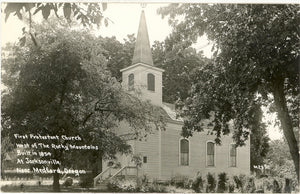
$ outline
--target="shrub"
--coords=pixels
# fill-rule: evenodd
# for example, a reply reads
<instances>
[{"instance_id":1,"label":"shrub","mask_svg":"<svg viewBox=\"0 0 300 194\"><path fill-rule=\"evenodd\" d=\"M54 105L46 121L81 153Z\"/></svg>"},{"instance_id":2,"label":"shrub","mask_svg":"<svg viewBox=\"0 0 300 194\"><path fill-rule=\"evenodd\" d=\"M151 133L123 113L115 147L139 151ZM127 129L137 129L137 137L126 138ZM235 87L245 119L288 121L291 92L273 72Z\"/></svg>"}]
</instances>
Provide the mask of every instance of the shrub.
<instances>
[{"instance_id":1,"label":"shrub","mask_svg":"<svg viewBox=\"0 0 300 194\"><path fill-rule=\"evenodd\" d=\"M138 178L138 186L137 190L141 192L147 192L147 188L145 187L149 184L149 180L147 176L146 175L142 175L144 176Z\"/></svg>"},{"instance_id":2,"label":"shrub","mask_svg":"<svg viewBox=\"0 0 300 194\"><path fill-rule=\"evenodd\" d=\"M266 188L266 190L270 190L268 191L272 190L272 181L269 179L267 178L263 180L263 183Z\"/></svg>"},{"instance_id":3,"label":"shrub","mask_svg":"<svg viewBox=\"0 0 300 194\"><path fill-rule=\"evenodd\" d=\"M119 186L117 181L115 180L109 180L106 185L108 190L108 191L113 192L118 192L120 187Z\"/></svg>"},{"instance_id":4,"label":"shrub","mask_svg":"<svg viewBox=\"0 0 300 194\"><path fill-rule=\"evenodd\" d=\"M229 183L228 187L228 191L229 193L233 193L234 191L234 183Z\"/></svg>"},{"instance_id":5,"label":"shrub","mask_svg":"<svg viewBox=\"0 0 300 194\"><path fill-rule=\"evenodd\" d=\"M281 193L281 188L277 180L275 179L274 178L273 185L273 193Z\"/></svg>"},{"instance_id":6,"label":"shrub","mask_svg":"<svg viewBox=\"0 0 300 194\"><path fill-rule=\"evenodd\" d=\"M243 174L238 175L240 176L234 176L233 179L236 185L236 188L241 192L243 192L243 189L246 182L246 176Z\"/></svg>"},{"instance_id":7,"label":"shrub","mask_svg":"<svg viewBox=\"0 0 300 194\"><path fill-rule=\"evenodd\" d=\"M264 178L259 178L261 177L260 175L258 179L257 177L255 180L256 189L263 189L264 187Z\"/></svg>"},{"instance_id":8,"label":"shrub","mask_svg":"<svg viewBox=\"0 0 300 194\"><path fill-rule=\"evenodd\" d=\"M137 185L135 180L125 180L121 182L120 186L120 190L123 192L133 192L137 191Z\"/></svg>"},{"instance_id":9,"label":"shrub","mask_svg":"<svg viewBox=\"0 0 300 194\"><path fill-rule=\"evenodd\" d=\"M137 154L133 155L131 160L137 167L141 167L142 165L142 156L140 154Z\"/></svg>"},{"instance_id":10,"label":"shrub","mask_svg":"<svg viewBox=\"0 0 300 194\"><path fill-rule=\"evenodd\" d=\"M222 174L221 172L218 176L218 186L217 191L218 193L222 193L226 191L227 189L227 182L228 180L227 175L224 171Z\"/></svg>"},{"instance_id":11,"label":"shrub","mask_svg":"<svg viewBox=\"0 0 300 194\"><path fill-rule=\"evenodd\" d=\"M186 179L184 183L184 189L191 189L192 188L193 180L194 179Z\"/></svg>"},{"instance_id":12,"label":"shrub","mask_svg":"<svg viewBox=\"0 0 300 194\"><path fill-rule=\"evenodd\" d=\"M287 177L280 177L276 176L265 180L267 184L264 185L267 185L267 190L272 191L275 189L274 187L278 187L277 188L278 191L280 187L281 192L288 193L289 189L290 190L296 193L299 193L299 185L297 180L293 178ZM274 186L274 179L275 179L277 183L278 184ZM286 183L286 179L288 179L288 180ZM286 188L286 192L285 190Z\"/></svg>"},{"instance_id":13,"label":"shrub","mask_svg":"<svg viewBox=\"0 0 300 194\"><path fill-rule=\"evenodd\" d=\"M290 184L290 179L286 178L285 180L284 193L291 193L292 187L291 182Z\"/></svg>"},{"instance_id":14,"label":"shrub","mask_svg":"<svg viewBox=\"0 0 300 194\"><path fill-rule=\"evenodd\" d=\"M64 182L63 185L63 186L67 187L72 186L73 182L73 179L71 177L67 177Z\"/></svg>"},{"instance_id":15,"label":"shrub","mask_svg":"<svg viewBox=\"0 0 300 194\"><path fill-rule=\"evenodd\" d=\"M248 193L254 193L256 189L254 181L254 178L253 177L249 177L247 183L246 183L244 191Z\"/></svg>"},{"instance_id":16,"label":"shrub","mask_svg":"<svg viewBox=\"0 0 300 194\"><path fill-rule=\"evenodd\" d=\"M88 188L93 187L93 176L91 174L87 174L87 175L80 177L79 186L83 188Z\"/></svg>"},{"instance_id":17,"label":"shrub","mask_svg":"<svg viewBox=\"0 0 300 194\"><path fill-rule=\"evenodd\" d=\"M206 190L207 194L209 192L214 192L215 190L216 185L216 181L214 176L212 174L208 173L207 176L207 185Z\"/></svg>"},{"instance_id":18,"label":"shrub","mask_svg":"<svg viewBox=\"0 0 300 194\"><path fill-rule=\"evenodd\" d=\"M149 183L143 187L142 187L140 191L143 192L158 193L163 193L167 192L166 187L156 182L152 182L154 183Z\"/></svg>"},{"instance_id":19,"label":"shrub","mask_svg":"<svg viewBox=\"0 0 300 194\"><path fill-rule=\"evenodd\" d=\"M135 180L127 180L111 179L113 180L109 180L107 184L108 191L115 192L137 192L138 190L137 185Z\"/></svg>"},{"instance_id":20,"label":"shrub","mask_svg":"<svg viewBox=\"0 0 300 194\"><path fill-rule=\"evenodd\" d=\"M107 163L107 167L108 166L110 167L114 165L114 161L110 161Z\"/></svg>"},{"instance_id":21,"label":"shrub","mask_svg":"<svg viewBox=\"0 0 300 194\"><path fill-rule=\"evenodd\" d=\"M191 187L192 181L193 180L190 180L187 176L181 175L178 174L171 178L170 184L178 188L184 188L189 189Z\"/></svg>"},{"instance_id":22,"label":"shrub","mask_svg":"<svg viewBox=\"0 0 300 194\"><path fill-rule=\"evenodd\" d=\"M158 193L162 193L167 192L166 186L161 184L156 180L153 180L153 182L149 182L147 177L145 175L141 178L140 183L141 183L137 189L136 191L139 192L145 192Z\"/></svg>"},{"instance_id":23,"label":"shrub","mask_svg":"<svg viewBox=\"0 0 300 194\"><path fill-rule=\"evenodd\" d=\"M204 182L201 176L202 175L198 175L194 181L193 181L192 185L192 189L197 193L202 193L203 191L203 182Z\"/></svg>"},{"instance_id":24,"label":"shrub","mask_svg":"<svg viewBox=\"0 0 300 194\"><path fill-rule=\"evenodd\" d=\"M136 181L132 179L131 180L121 179L114 179L110 180L107 184L108 191L113 192L145 192L158 193L162 193L166 192L166 187L158 183L157 181L149 182L147 177L146 176L142 176L139 181L140 183L141 184L137 185Z\"/></svg>"},{"instance_id":25,"label":"shrub","mask_svg":"<svg viewBox=\"0 0 300 194\"><path fill-rule=\"evenodd\" d=\"M113 164L113 168L116 169L121 168L121 163L120 162L116 162Z\"/></svg>"},{"instance_id":26,"label":"shrub","mask_svg":"<svg viewBox=\"0 0 300 194\"><path fill-rule=\"evenodd\" d=\"M146 184L149 183L149 179L148 179L147 175L144 174L140 179L139 177L140 180L138 181L142 184Z\"/></svg>"},{"instance_id":27,"label":"shrub","mask_svg":"<svg viewBox=\"0 0 300 194\"><path fill-rule=\"evenodd\" d=\"M268 178L268 175L264 174L262 174L258 177L261 178Z\"/></svg>"},{"instance_id":28,"label":"shrub","mask_svg":"<svg viewBox=\"0 0 300 194\"><path fill-rule=\"evenodd\" d=\"M242 187L242 184L238 176L234 175L236 176L233 176L233 179L235 183L236 188L238 189Z\"/></svg>"}]
</instances>

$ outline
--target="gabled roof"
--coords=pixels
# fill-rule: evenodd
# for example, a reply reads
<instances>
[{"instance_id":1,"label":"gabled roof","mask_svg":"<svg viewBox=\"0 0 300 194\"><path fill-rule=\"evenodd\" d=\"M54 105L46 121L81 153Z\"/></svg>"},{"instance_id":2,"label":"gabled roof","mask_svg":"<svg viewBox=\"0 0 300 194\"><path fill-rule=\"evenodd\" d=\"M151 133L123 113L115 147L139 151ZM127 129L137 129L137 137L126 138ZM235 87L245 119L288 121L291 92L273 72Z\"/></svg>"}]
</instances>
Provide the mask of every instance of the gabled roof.
<instances>
[{"instance_id":1,"label":"gabled roof","mask_svg":"<svg viewBox=\"0 0 300 194\"><path fill-rule=\"evenodd\" d=\"M133 57L132 62L133 65L137 63L142 63L153 66L153 61L152 56L149 39L148 33L145 16L144 9L141 13L139 26L138 31L135 48Z\"/></svg>"},{"instance_id":2,"label":"gabled roof","mask_svg":"<svg viewBox=\"0 0 300 194\"><path fill-rule=\"evenodd\" d=\"M122 72L133 68L139 66L143 66L148 68L151 69L162 72L166 71L160 68L145 64L141 63L137 63L137 64L132 65L128 67L121 69L120 72Z\"/></svg>"}]
</instances>

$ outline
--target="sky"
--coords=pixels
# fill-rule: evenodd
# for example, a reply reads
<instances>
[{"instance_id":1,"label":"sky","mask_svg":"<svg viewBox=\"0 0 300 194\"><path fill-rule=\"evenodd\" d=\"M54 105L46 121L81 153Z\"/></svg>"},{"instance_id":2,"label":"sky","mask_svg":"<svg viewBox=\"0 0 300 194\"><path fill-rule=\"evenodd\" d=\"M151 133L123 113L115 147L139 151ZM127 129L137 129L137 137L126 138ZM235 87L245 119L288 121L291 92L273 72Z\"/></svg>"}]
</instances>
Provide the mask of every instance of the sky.
<instances>
[{"instance_id":1,"label":"sky","mask_svg":"<svg viewBox=\"0 0 300 194\"><path fill-rule=\"evenodd\" d=\"M108 3L107 9L104 13L112 22L109 23L108 27L104 26L95 32L95 34L100 35L104 37L109 37L114 36L120 41L127 37L128 34L136 34L137 33L140 15L142 8L140 3ZM151 46L155 40L162 41L171 33L172 28L168 24L167 18L163 19L160 15L157 14L157 8L165 6L168 4L154 3L147 3L145 10L146 19L147 25L150 42ZM23 22L19 20L16 16L11 15L5 23L4 18L4 14L1 12L1 48L8 42L16 42L22 34L22 30L21 29L25 26ZM205 37L201 37L198 41L199 42L193 46L199 51L202 50L205 56L210 58L212 54L211 49L212 44ZM273 124L269 124L267 128L268 134L271 139L278 139L283 136L281 132L276 125L276 128ZM267 122L274 123L276 118L276 114L264 114L264 121ZM35 21L39 21L42 19L41 12L33 18ZM2 5L2 9L6 8Z\"/></svg>"},{"instance_id":2,"label":"sky","mask_svg":"<svg viewBox=\"0 0 300 194\"><path fill-rule=\"evenodd\" d=\"M127 37L128 34L136 34L138 29L139 20L141 11L142 10L141 3L108 3L107 9L104 13L105 17L108 17L111 21L107 27L103 25L99 30L95 30L97 35L106 36L110 37L115 36L120 41ZM172 28L168 24L167 18L163 19L160 15L157 14L157 9L161 7L167 6L169 4L155 3L147 3L145 10L146 20L148 28L149 38L151 46L154 41L164 41L167 36L171 33ZM4 15L2 12L1 19L1 46L3 46L8 42L12 42L18 40L22 33L23 22L19 21L16 16L10 16L6 23L4 19ZM198 42L198 43L194 45L195 48L203 51L205 56L211 57L211 49L212 45L207 41L206 37L201 37ZM36 20L41 20L41 13L39 13L33 18ZM3 10L5 6L2 5Z\"/></svg>"}]
</instances>

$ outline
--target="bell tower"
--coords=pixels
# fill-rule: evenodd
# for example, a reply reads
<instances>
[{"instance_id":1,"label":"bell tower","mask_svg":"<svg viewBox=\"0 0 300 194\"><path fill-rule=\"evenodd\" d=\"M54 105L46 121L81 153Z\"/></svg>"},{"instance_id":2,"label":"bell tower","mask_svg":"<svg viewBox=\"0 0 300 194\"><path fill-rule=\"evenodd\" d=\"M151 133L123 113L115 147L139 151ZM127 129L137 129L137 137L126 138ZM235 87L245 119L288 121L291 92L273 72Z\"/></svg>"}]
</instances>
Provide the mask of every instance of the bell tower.
<instances>
[{"instance_id":1,"label":"bell tower","mask_svg":"<svg viewBox=\"0 0 300 194\"><path fill-rule=\"evenodd\" d=\"M162 106L162 74L164 70L154 66L152 56L149 39L144 10L142 10L139 24L136 42L131 66L125 68L120 70L122 73L122 85L124 89L136 94L144 100L149 100L155 105Z\"/></svg>"}]
</instances>

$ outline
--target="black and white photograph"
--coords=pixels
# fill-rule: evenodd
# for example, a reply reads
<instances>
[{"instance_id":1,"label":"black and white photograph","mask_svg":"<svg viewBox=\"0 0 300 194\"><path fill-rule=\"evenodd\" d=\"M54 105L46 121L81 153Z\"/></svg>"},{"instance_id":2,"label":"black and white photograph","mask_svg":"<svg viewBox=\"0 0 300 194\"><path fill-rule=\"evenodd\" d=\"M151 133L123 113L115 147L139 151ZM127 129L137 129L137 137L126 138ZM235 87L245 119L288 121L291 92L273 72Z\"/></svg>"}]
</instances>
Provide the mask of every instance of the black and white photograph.
<instances>
[{"instance_id":1,"label":"black and white photograph","mask_svg":"<svg viewBox=\"0 0 300 194\"><path fill-rule=\"evenodd\" d=\"M299 120L300 10L299 1L226 2L222 1L148 1L40 1L1 2L1 168L0 191L4 193L225 193L299 193Z\"/></svg>"}]
</instances>

